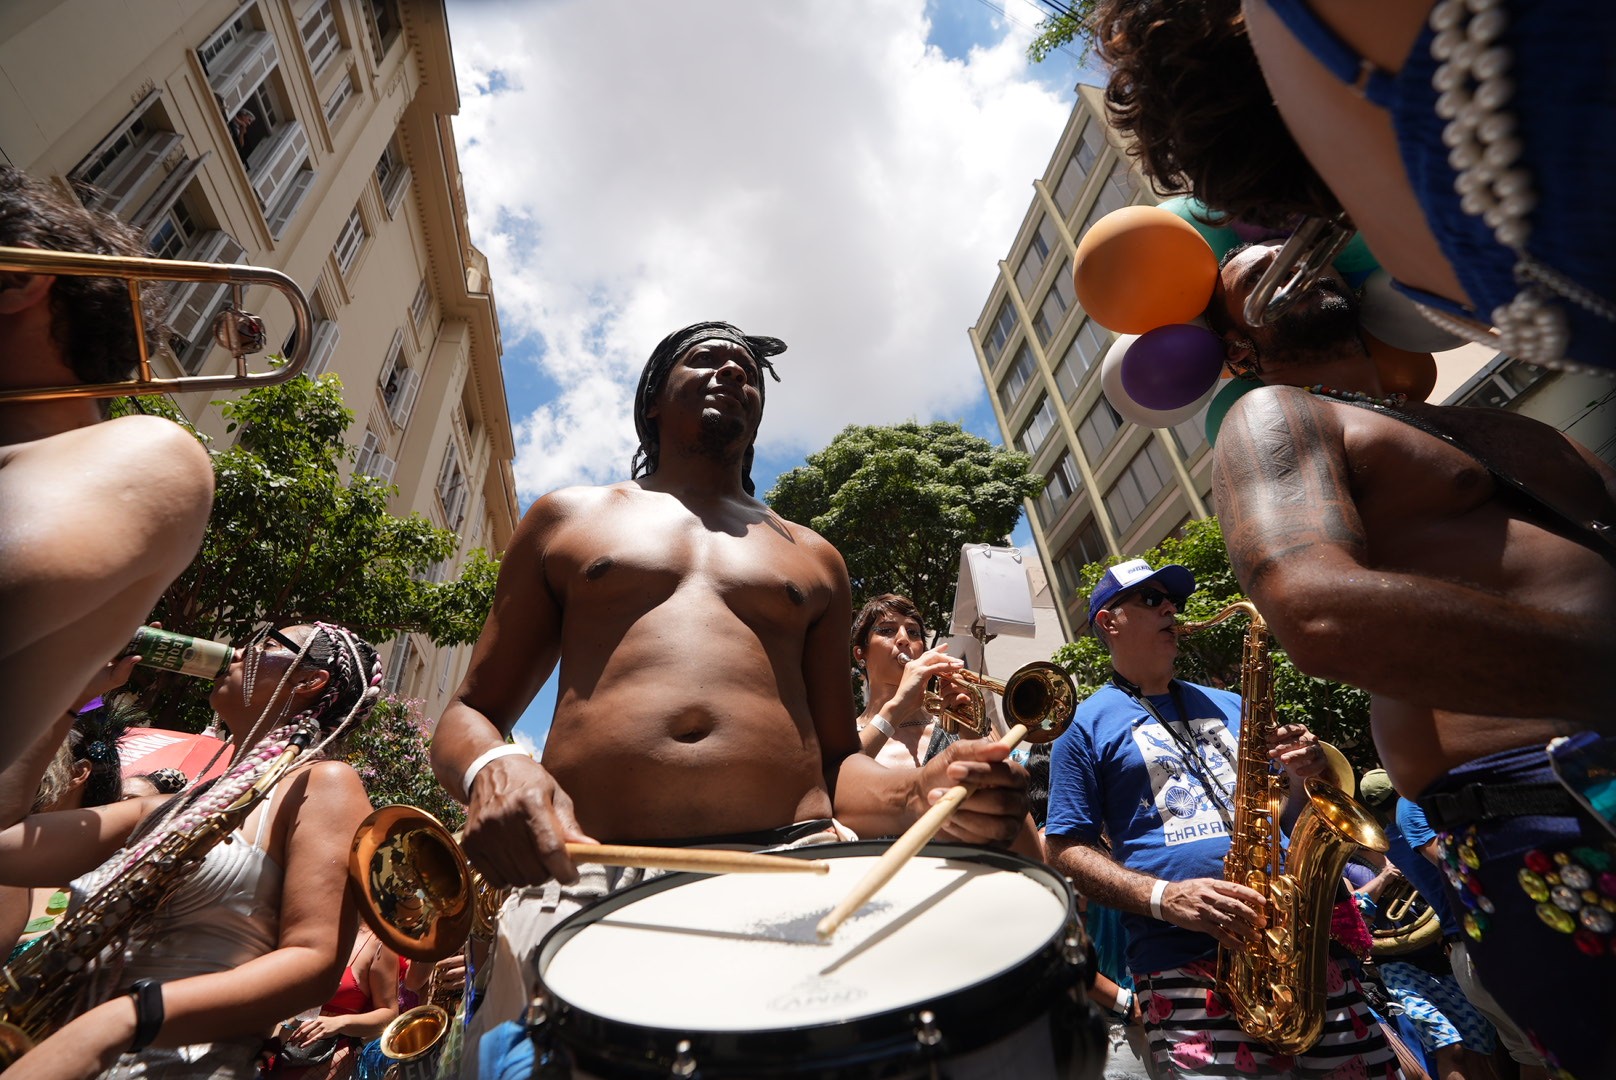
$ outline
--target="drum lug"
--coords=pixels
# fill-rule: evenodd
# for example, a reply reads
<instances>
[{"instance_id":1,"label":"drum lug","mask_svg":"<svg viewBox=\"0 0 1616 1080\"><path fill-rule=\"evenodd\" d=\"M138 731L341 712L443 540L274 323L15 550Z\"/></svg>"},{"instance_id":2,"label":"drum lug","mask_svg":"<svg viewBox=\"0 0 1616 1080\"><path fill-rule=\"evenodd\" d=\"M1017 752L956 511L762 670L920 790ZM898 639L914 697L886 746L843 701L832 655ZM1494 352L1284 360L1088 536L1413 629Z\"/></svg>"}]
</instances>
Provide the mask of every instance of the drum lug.
<instances>
[{"instance_id":1,"label":"drum lug","mask_svg":"<svg viewBox=\"0 0 1616 1080\"><path fill-rule=\"evenodd\" d=\"M532 1075L536 1080L571 1080L571 1061L555 1046L554 1033L549 1021L547 996L542 992L535 995L530 1001L526 1023L527 1032L534 1051L534 1064Z\"/></svg>"},{"instance_id":2,"label":"drum lug","mask_svg":"<svg viewBox=\"0 0 1616 1080\"><path fill-rule=\"evenodd\" d=\"M920 1046L927 1048L935 1047L941 1043L943 1035L936 1022L935 1014L929 1010L923 1010L918 1015L917 1019L918 1023L914 1030L915 1039Z\"/></svg>"},{"instance_id":3,"label":"drum lug","mask_svg":"<svg viewBox=\"0 0 1616 1080\"><path fill-rule=\"evenodd\" d=\"M682 1040L677 1044L675 1057L670 1070L670 1075L684 1080L696 1075L697 1062L692 1052L692 1047L689 1040Z\"/></svg>"}]
</instances>

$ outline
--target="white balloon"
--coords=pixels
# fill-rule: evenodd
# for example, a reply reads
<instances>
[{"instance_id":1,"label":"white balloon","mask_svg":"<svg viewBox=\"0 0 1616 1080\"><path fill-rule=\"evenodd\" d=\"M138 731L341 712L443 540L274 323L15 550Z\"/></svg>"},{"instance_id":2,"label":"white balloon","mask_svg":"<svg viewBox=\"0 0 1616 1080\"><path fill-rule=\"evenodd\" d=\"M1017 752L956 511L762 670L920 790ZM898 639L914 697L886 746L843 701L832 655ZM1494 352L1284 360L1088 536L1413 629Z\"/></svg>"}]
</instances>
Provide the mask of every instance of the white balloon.
<instances>
[{"instance_id":1,"label":"white balloon","mask_svg":"<svg viewBox=\"0 0 1616 1080\"><path fill-rule=\"evenodd\" d=\"M1362 286L1359 317L1363 329L1387 345L1413 352L1439 352L1455 348L1465 343L1465 339L1442 330L1421 313L1414 302L1392 287L1390 275L1382 268L1371 273Z\"/></svg>"},{"instance_id":2,"label":"white balloon","mask_svg":"<svg viewBox=\"0 0 1616 1080\"><path fill-rule=\"evenodd\" d=\"M1221 384L1221 379L1214 379L1202 395L1192 402L1173 410L1153 410L1140 405L1128 395L1121 382L1121 368L1123 356L1140 335L1120 335L1107 352L1102 362L1101 379L1102 391L1116 412L1129 422L1150 428L1169 428L1193 417L1206 408Z\"/></svg>"}]
</instances>

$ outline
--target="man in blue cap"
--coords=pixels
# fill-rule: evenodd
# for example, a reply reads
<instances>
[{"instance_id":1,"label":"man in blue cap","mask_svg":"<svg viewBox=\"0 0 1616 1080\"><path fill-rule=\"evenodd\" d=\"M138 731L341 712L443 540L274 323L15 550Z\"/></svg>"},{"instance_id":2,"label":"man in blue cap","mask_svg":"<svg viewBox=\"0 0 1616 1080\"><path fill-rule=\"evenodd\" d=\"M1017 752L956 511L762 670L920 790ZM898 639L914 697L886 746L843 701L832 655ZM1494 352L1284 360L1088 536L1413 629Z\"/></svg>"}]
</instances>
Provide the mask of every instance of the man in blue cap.
<instances>
[{"instance_id":1,"label":"man in blue cap","mask_svg":"<svg viewBox=\"0 0 1616 1080\"><path fill-rule=\"evenodd\" d=\"M1341 1067L1374 1078L1397 1074L1394 1055L1372 1021L1356 982L1332 962L1328 975L1325 1035L1303 1056L1280 1055L1241 1031L1213 989L1218 945L1241 949L1256 941L1265 923L1262 896L1246 886L1224 880L1222 860L1229 850L1241 704L1238 694L1181 681L1174 676L1179 637L1176 615L1197 584L1189 569L1175 564L1156 569L1136 558L1108 569L1090 597L1089 626L1112 657L1113 679L1081 704L1073 722L1053 746L1046 840L1050 860L1090 899L1122 911L1129 941L1127 962L1136 982L1152 1054L1161 1074L1177 1078L1245 1072L1279 1076L1324 1074ZM1328 761L1317 740L1303 725L1283 725L1269 739L1269 757L1290 773L1293 783L1324 773Z\"/></svg>"}]
</instances>

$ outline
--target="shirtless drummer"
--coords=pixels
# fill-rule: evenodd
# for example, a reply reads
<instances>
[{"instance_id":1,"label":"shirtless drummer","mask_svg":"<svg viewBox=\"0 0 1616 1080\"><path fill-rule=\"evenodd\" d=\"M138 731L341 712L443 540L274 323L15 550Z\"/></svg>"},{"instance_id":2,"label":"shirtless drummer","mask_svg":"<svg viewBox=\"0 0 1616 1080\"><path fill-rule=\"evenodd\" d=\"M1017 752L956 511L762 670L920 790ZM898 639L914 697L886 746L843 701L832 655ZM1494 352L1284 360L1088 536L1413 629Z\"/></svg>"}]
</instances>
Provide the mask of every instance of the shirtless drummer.
<instances>
[{"instance_id":1,"label":"shirtless drummer","mask_svg":"<svg viewBox=\"0 0 1616 1080\"><path fill-rule=\"evenodd\" d=\"M780 518L754 497L750 469L764 398L762 374L785 347L778 339L745 335L727 323L706 322L671 333L654 350L635 392L635 419L640 441L629 482L555 491L531 505L504 558L494 603L466 677L435 732L431 758L441 783L468 804L466 854L495 886L552 886L526 889L504 909L489 985L472 1036L518 1015L530 998L528 955L560 917L638 878L633 872L572 864L565 842L744 843L760 847L825 839L896 834L915 820L945 788L964 780L976 789L949 826L951 838L972 843L1010 844L1027 812L1024 774L993 741L959 743L919 770L889 769L859 753L849 675L850 584L842 558L815 532ZM502 742L559 660L558 704L541 765Z\"/></svg>"}]
</instances>

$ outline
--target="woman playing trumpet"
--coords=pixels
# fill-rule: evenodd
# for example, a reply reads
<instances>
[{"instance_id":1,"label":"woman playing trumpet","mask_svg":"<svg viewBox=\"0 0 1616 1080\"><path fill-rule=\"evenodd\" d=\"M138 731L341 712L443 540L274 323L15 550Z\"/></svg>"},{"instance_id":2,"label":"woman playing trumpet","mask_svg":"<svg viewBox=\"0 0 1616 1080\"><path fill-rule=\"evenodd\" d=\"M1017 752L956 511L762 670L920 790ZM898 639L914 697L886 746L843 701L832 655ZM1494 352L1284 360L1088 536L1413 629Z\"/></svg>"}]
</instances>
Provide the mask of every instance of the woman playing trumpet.
<instances>
[{"instance_id":1,"label":"woman playing trumpet","mask_svg":"<svg viewBox=\"0 0 1616 1080\"><path fill-rule=\"evenodd\" d=\"M233 765L221 779L185 795L136 799L90 810L35 816L0 834L0 879L14 885L74 878L75 908L153 871L152 849L195 833L248 790L289 748L294 767L222 842L160 883L167 895L130 933L122 954L88 957L98 967L86 991L90 1008L52 1030L8 1072L8 1080L94 1076L117 1064L117 1076L250 1078L264 1034L281 1018L321 1004L335 991L355 933L356 919L345 890L346 847L370 805L356 773L342 761L320 760L319 748L363 719L379 696L380 668L373 647L341 627L319 624L266 631L236 653L209 700L238 746ZM16 1016L15 1000L3 1001L10 1015Z\"/></svg>"}]
</instances>

